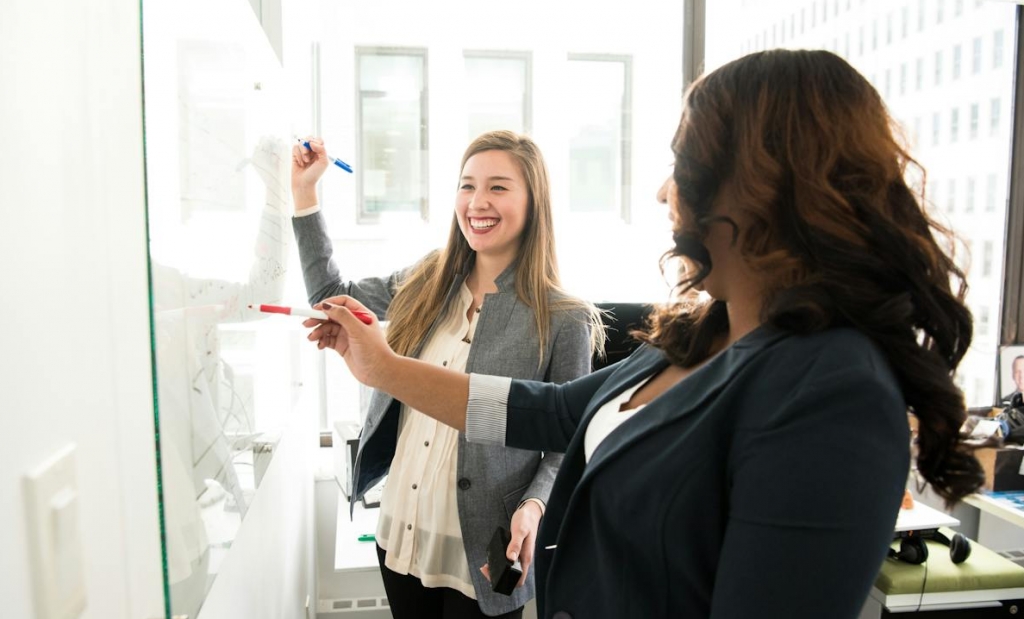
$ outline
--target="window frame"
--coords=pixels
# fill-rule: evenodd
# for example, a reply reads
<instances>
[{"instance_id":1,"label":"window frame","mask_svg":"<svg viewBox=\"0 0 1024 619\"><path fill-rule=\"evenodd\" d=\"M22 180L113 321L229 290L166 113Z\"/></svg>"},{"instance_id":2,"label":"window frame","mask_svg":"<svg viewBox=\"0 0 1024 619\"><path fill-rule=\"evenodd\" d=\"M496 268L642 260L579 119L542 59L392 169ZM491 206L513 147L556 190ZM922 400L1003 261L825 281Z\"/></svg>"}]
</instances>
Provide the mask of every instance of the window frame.
<instances>
[{"instance_id":1,"label":"window frame","mask_svg":"<svg viewBox=\"0 0 1024 619\"><path fill-rule=\"evenodd\" d=\"M566 57L566 62L605 62L610 63L617 62L623 64L623 83L624 93L622 103L620 132L622 137L620 141L621 175L622 182L619 188L620 203L619 216L626 224L631 223L631 210L630 189L632 185L632 118L633 56L626 54L602 54L569 52ZM684 84L686 79L686 67L684 61ZM568 207L571 212L571 193Z\"/></svg>"},{"instance_id":2,"label":"window frame","mask_svg":"<svg viewBox=\"0 0 1024 619\"><path fill-rule=\"evenodd\" d=\"M354 49L354 76L355 80L354 125L358 133L362 135L363 109L361 58L365 56L417 56L421 58L423 66L420 106L421 119L420 128L420 141L423 153L429 153L429 55L427 47L377 46L365 46L357 45ZM355 144L357 172L356 175L356 213L357 225L379 224L381 219L380 213L366 213L364 199L364 181L363 172L365 168L361 137ZM420 162L420 218L424 221L429 221L429 156L423 155Z\"/></svg>"},{"instance_id":3,"label":"window frame","mask_svg":"<svg viewBox=\"0 0 1024 619\"><path fill-rule=\"evenodd\" d=\"M1002 346L1024 345L1024 285L1024 233L1024 179L1024 47L1021 42L1024 37L1024 5L1016 8L1015 40L1012 45L1015 52L1015 75L1013 108L1010 115L1011 133L1010 174L1008 180L1008 200L1004 241L1003 298L998 328L1000 329L998 340Z\"/></svg>"},{"instance_id":4,"label":"window frame","mask_svg":"<svg viewBox=\"0 0 1024 619\"><path fill-rule=\"evenodd\" d=\"M525 65L524 79L523 124L522 133L527 135L531 134L533 127L533 55L531 51L511 50L465 49L462 54L465 67L465 59L504 60L523 60ZM469 119L469 114L467 109L467 124Z\"/></svg>"}]
</instances>

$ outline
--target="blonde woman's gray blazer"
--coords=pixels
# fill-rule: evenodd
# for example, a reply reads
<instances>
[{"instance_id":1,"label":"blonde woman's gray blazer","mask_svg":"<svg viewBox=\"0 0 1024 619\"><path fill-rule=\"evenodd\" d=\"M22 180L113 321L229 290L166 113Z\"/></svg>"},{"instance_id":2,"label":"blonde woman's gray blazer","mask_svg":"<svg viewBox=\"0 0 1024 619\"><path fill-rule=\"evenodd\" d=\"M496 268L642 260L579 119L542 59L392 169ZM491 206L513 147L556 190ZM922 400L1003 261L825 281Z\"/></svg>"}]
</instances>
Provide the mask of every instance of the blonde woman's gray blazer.
<instances>
[{"instance_id":1,"label":"blonde woman's gray blazer","mask_svg":"<svg viewBox=\"0 0 1024 619\"><path fill-rule=\"evenodd\" d=\"M520 502L531 497L547 502L562 456L499 446L468 443L460 434L457 469L457 501L464 548L479 605L485 614L497 615L519 608L535 595L533 575L509 597L493 593L478 568L486 563L486 547L497 525L507 525ZM553 312L542 364L538 364L539 341L533 311L516 297L514 267L508 268L496 281L498 293L486 294L467 361L466 372L561 383L591 372L590 325L583 310ZM331 258L333 251L321 213L292 219L310 303L341 294L353 297L383 320L405 271L396 272L385 278L368 278L353 282L344 281ZM354 467L352 504L388 472L396 451L400 403L383 392L372 393ZM450 301L462 283L461 277L447 293ZM434 333L432 327L424 342Z\"/></svg>"}]
</instances>

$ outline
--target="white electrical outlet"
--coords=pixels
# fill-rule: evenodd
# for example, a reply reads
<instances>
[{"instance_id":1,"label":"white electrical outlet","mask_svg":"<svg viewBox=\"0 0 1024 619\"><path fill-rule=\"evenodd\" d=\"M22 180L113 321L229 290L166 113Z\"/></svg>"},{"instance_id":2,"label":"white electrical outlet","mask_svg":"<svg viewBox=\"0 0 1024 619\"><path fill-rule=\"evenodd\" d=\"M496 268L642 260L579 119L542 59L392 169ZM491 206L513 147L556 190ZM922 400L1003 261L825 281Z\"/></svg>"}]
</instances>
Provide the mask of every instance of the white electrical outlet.
<instances>
[{"instance_id":1,"label":"white electrical outlet","mask_svg":"<svg viewBox=\"0 0 1024 619\"><path fill-rule=\"evenodd\" d=\"M36 619L76 619L84 611L86 600L80 529L78 519L79 498L74 465L75 446L70 444L27 474L25 480L26 512L32 561L36 606Z\"/></svg>"}]
</instances>

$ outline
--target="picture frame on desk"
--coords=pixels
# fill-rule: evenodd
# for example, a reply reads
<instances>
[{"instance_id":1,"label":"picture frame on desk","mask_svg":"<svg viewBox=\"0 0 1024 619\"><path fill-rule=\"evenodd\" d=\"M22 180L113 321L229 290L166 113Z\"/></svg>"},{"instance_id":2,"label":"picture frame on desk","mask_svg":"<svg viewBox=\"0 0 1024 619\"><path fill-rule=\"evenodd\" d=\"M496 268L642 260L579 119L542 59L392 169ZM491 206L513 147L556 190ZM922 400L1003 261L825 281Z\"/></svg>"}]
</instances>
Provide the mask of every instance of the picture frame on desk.
<instances>
[{"instance_id":1,"label":"picture frame on desk","mask_svg":"<svg viewBox=\"0 0 1024 619\"><path fill-rule=\"evenodd\" d=\"M997 396L999 400L998 405L1007 406L1014 393L1021 393L1024 388L1024 345L1003 346L1000 351L998 380L999 386ZM1015 377L1014 368L1015 363L1023 370Z\"/></svg>"}]
</instances>

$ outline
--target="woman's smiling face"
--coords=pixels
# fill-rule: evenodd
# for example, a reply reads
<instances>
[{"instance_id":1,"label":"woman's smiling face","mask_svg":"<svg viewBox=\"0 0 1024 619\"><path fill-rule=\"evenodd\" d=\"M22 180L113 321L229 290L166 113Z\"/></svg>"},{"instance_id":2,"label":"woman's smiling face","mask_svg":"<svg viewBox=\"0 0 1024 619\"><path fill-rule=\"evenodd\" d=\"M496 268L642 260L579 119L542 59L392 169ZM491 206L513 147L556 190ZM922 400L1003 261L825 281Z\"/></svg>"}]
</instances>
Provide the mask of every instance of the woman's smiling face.
<instances>
[{"instance_id":1,"label":"woman's smiling face","mask_svg":"<svg viewBox=\"0 0 1024 619\"><path fill-rule=\"evenodd\" d=\"M461 231L472 249L480 255L511 260L517 255L527 220L529 208L529 192L521 171L515 160L508 153L498 150L487 150L475 154L468 159L462 172L456 203L456 215Z\"/></svg>"}]
</instances>

